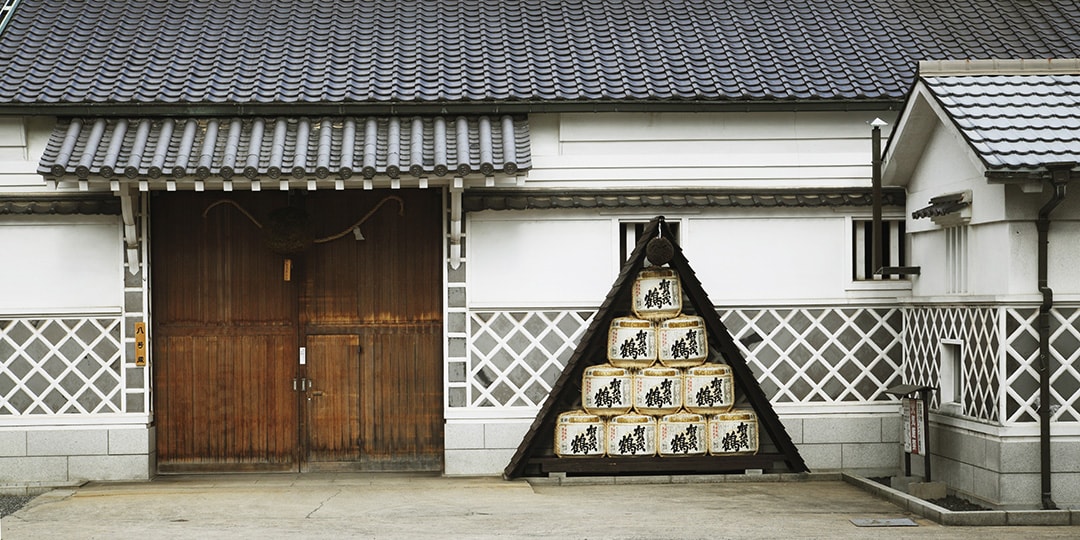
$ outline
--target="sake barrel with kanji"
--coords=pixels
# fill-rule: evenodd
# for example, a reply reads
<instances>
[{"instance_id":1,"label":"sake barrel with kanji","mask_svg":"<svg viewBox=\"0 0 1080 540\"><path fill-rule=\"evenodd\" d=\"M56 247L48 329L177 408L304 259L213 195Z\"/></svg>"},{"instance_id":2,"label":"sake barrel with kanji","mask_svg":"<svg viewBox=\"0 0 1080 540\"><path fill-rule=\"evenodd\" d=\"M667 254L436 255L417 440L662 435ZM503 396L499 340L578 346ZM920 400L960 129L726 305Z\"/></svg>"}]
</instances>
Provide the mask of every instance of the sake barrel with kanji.
<instances>
[{"instance_id":1,"label":"sake barrel with kanji","mask_svg":"<svg viewBox=\"0 0 1080 540\"><path fill-rule=\"evenodd\" d=\"M670 367L687 367L700 365L705 362L708 356L707 335L704 324L704 319L698 316L682 315L658 323L657 333L659 361L662 365Z\"/></svg>"},{"instance_id":2,"label":"sake barrel with kanji","mask_svg":"<svg viewBox=\"0 0 1080 540\"><path fill-rule=\"evenodd\" d=\"M585 456L603 456L605 452L605 423L601 417L579 410L571 410L558 415L555 426L554 443L554 453L560 457Z\"/></svg>"},{"instance_id":3,"label":"sake barrel with kanji","mask_svg":"<svg viewBox=\"0 0 1080 540\"><path fill-rule=\"evenodd\" d=\"M735 401L733 377L730 367L725 364L703 364L703 365L687 368L683 376L683 402L686 409L691 412L707 415L730 411Z\"/></svg>"},{"instance_id":4,"label":"sake barrel with kanji","mask_svg":"<svg viewBox=\"0 0 1080 540\"><path fill-rule=\"evenodd\" d=\"M606 426L607 435L606 446L608 456L652 456L656 454L657 420L650 416L633 413L616 416L607 421Z\"/></svg>"},{"instance_id":5,"label":"sake barrel with kanji","mask_svg":"<svg viewBox=\"0 0 1080 540\"><path fill-rule=\"evenodd\" d=\"M657 358L655 325L651 321L629 317L618 317L613 320L609 327L607 360L614 366L630 369L634 369L648 367L654 364Z\"/></svg>"},{"instance_id":6,"label":"sake barrel with kanji","mask_svg":"<svg viewBox=\"0 0 1080 540\"><path fill-rule=\"evenodd\" d=\"M632 310L636 317L652 321L659 321L674 317L681 313L682 305L682 292L679 277L676 271L670 268L651 267L640 271L633 285L633 301Z\"/></svg>"},{"instance_id":7,"label":"sake barrel with kanji","mask_svg":"<svg viewBox=\"0 0 1080 540\"><path fill-rule=\"evenodd\" d=\"M657 416L677 412L683 406L683 390L682 373L679 369L660 366L655 366L635 371L632 376L634 389L633 397L634 401L634 410L641 414Z\"/></svg>"},{"instance_id":8,"label":"sake barrel with kanji","mask_svg":"<svg viewBox=\"0 0 1080 540\"><path fill-rule=\"evenodd\" d=\"M713 415L708 418L709 446L709 454L714 455L745 454L756 454L759 446L759 434L757 417L753 410L746 409L739 409Z\"/></svg>"},{"instance_id":9,"label":"sake barrel with kanji","mask_svg":"<svg viewBox=\"0 0 1080 540\"><path fill-rule=\"evenodd\" d=\"M662 457L685 456L700 456L705 454L707 450L707 422L704 416L698 414L682 412L662 416L658 423L658 452Z\"/></svg>"},{"instance_id":10,"label":"sake barrel with kanji","mask_svg":"<svg viewBox=\"0 0 1080 540\"><path fill-rule=\"evenodd\" d=\"M582 383L582 400L583 408L589 413L605 417L614 416L627 413L632 409L633 403L632 394L633 390L631 372L627 369L605 364L587 367L584 371Z\"/></svg>"}]
</instances>

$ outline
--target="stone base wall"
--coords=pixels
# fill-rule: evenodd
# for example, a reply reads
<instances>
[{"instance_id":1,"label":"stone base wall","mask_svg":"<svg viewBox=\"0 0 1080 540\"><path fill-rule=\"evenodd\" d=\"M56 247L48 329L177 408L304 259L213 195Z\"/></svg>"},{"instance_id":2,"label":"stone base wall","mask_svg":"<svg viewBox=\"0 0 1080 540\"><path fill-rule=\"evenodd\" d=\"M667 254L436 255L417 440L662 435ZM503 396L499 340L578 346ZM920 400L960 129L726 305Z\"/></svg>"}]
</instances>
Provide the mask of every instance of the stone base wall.
<instances>
[{"instance_id":1,"label":"stone base wall","mask_svg":"<svg viewBox=\"0 0 1080 540\"><path fill-rule=\"evenodd\" d=\"M781 420L808 467L813 472L826 472L843 471L864 476L884 476L894 474L901 462L900 434L901 430L899 414L822 414L818 415L780 415Z\"/></svg>"},{"instance_id":2,"label":"stone base wall","mask_svg":"<svg viewBox=\"0 0 1080 540\"><path fill-rule=\"evenodd\" d=\"M1038 436L999 436L982 433L955 426L935 424L932 420L929 439L931 446L931 480L944 482L960 496L999 509L1041 509L1040 447ZM1052 498L1059 508L1080 508L1080 437L1053 437L1051 444L1051 488ZM920 476L924 474L922 457L912 456L912 474Z\"/></svg>"},{"instance_id":3,"label":"stone base wall","mask_svg":"<svg viewBox=\"0 0 1080 540\"><path fill-rule=\"evenodd\" d=\"M894 475L901 461L900 438L900 419L898 414L822 414L780 416L785 428L812 472L846 471L867 476ZM531 425L532 419L518 420L472 420L448 421L445 427L445 475L450 476L500 476Z\"/></svg>"},{"instance_id":4,"label":"stone base wall","mask_svg":"<svg viewBox=\"0 0 1080 540\"><path fill-rule=\"evenodd\" d=\"M0 488L9 491L28 488L68 485L85 481L148 480L155 474L155 432L153 427L139 426L138 427L84 428L65 428L5 429L0 432Z\"/></svg>"}]
</instances>

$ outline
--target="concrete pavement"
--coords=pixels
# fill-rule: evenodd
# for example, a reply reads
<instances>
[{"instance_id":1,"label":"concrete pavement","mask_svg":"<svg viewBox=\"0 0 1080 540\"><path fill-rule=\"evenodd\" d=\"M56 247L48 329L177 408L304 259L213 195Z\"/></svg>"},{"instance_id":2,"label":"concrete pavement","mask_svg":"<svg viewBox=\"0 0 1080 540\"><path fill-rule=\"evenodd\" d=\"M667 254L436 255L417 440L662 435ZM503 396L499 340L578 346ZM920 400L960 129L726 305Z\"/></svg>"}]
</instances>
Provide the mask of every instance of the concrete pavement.
<instances>
[{"instance_id":1,"label":"concrete pavement","mask_svg":"<svg viewBox=\"0 0 1080 540\"><path fill-rule=\"evenodd\" d=\"M255 474L200 476L163 476L145 483L91 483L78 488L54 490L36 498L18 512L0 521L0 538L11 540L34 538L231 538L384 538L388 539L467 538L586 538L590 539L855 538L1077 538L1078 527L945 527L914 515L840 480L713 482L691 477L657 484L630 477L599 484L543 481L532 485L524 480L506 481L494 478L457 478L388 474L319 474ZM911 517L918 527L869 528L852 525L851 518L892 518Z\"/></svg>"}]
</instances>

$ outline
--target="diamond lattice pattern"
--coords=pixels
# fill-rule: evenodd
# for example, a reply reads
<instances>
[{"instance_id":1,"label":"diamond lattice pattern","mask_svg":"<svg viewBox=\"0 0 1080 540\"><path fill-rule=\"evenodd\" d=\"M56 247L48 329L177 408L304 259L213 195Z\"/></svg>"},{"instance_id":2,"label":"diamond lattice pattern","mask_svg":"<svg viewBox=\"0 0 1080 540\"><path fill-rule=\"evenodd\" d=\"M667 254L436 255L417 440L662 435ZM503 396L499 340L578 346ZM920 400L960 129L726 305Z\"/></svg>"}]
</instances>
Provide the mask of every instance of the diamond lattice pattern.
<instances>
[{"instance_id":1,"label":"diamond lattice pattern","mask_svg":"<svg viewBox=\"0 0 1080 540\"><path fill-rule=\"evenodd\" d=\"M470 317L469 405L477 407L538 407L548 395L573 352L580 335L584 332L595 313L588 311L501 311L497 312L473 312Z\"/></svg>"},{"instance_id":2,"label":"diamond lattice pattern","mask_svg":"<svg viewBox=\"0 0 1080 540\"><path fill-rule=\"evenodd\" d=\"M902 362L900 339L902 317L898 309L856 308L791 308L787 309L754 309L732 310L723 315L723 320L746 358L762 389L774 403L840 403L886 401L894 399L883 391L899 381ZM755 334L763 340L754 344L749 338Z\"/></svg>"},{"instance_id":3,"label":"diamond lattice pattern","mask_svg":"<svg viewBox=\"0 0 1080 540\"><path fill-rule=\"evenodd\" d=\"M1039 413L1039 373L1037 368L1039 355L1038 310L1033 309L1006 309L1004 333L1007 345L1005 352L1005 378L1004 411L1007 422L1037 422ZM1080 308L1052 309L1050 323L1051 371L1052 421L1080 421L1080 324Z\"/></svg>"},{"instance_id":4,"label":"diamond lattice pattern","mask_svg":"<svg viewBox=\"0 0 1080 540\"><path fill-rule=\"evenodd\" d=\"M764 341L740 346L764 391L775 402L800 403L846 403L891 400L883 390L897 383L901 372L900 326L902 319L899 309L859 308L785 308L730 310L721 316L734 336L760 335ZM594 313L577 311L479 311L470 313L469 366L469 407L538 407L548 395Z\"/></svg>"},{"instance_id":5,"label":"diamond lattice pattern","mask_svg":"<svg viewBox=\"0 0 1080 540\"><path fill-rule=\"evenodd\" d=\"M1000 385L996 367L1000 340L998 331L999 309L990 307L918 307L904 310L906 338L904 342L906 363L907 383L938 387L940 376L940 349L942 340L958 340L962 346L963 415L997 422L997 398ZM931 407L940 407L940 394L934 391L931 398Z\"/></svg>"},{"instance_id":6,"label":"diamond lattice pattern","mask_svg":"<svg viewBox=\"0 0 1080 540\"><path fill-rule=\"evenodd\" d=\"M123 374L121 356L121 318L29 318L23 319L0 319L0 416L17 415L50 415L116 413L122 412Z\"/></svg>"}]
</instances>

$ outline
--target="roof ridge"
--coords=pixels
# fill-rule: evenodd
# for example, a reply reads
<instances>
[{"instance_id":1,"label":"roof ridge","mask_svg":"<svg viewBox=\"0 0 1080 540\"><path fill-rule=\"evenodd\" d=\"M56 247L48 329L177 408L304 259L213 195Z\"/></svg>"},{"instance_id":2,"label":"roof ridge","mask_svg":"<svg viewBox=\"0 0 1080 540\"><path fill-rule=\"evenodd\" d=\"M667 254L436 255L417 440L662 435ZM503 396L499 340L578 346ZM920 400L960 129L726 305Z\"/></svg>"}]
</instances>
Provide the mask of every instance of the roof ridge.
<instances>
[{"instance_id":1,"label":"roof ridge","mask_svg":"<svg viewBox=\"0 0 1080 540\"><path fill-rule=\"evenodd\" d=\"M939 76L1014 75L1055 74L1080 74L1080 59L1074 58L1049 58L1047 59L996 59L974 60L935 60L919 62L918 71L920 77Z\"/></svg>"}]
</instances>

